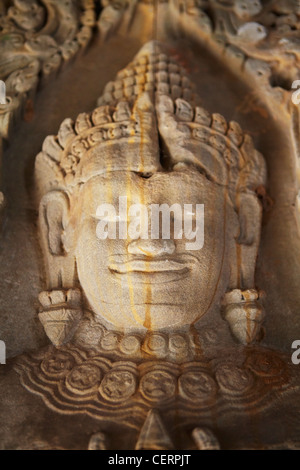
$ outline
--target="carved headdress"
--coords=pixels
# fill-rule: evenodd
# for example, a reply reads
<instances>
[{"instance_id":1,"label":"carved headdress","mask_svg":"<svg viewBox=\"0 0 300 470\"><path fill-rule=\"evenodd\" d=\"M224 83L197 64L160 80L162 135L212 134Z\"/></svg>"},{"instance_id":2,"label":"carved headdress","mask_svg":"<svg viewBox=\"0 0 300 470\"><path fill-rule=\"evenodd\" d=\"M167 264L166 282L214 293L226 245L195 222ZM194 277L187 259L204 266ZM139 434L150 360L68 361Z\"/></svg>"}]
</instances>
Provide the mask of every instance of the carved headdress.
<instances>
[{"instance_id":1,"label":"carved headdress","mask_svg":"<svg viewBox=\"0 0 300 470\"><path fill-rule=\"evenodd\" d=\"M236 121L227 123L224 117L217 113L211 114L201 107L193 105L197 100L191 80L187 77L185 69L177 62L162 44L152 41L144 46L129 65L117 74L116 80L108 83L102 96L98 101L98 107L91 113L80 113L75 122L68 118L62 122L57 136L49 136L45 139L41 153L37 156L36 163L37 184L41 195L53 189L62 189L70 193L77 184L83 183L92 177L106 172L123 170L146 174L151 174L161 169L161 164L170 168L180 162L194 165L211 180L222 185L229 185L235 191L244 191L253 190L265 181L265 170L263 158L254 148L251 137L244 134ZM165 158L161 159L159 135L162 141ZM124 153L124 143L128 148L128 152Z\"/></svg>"}]
</instances>

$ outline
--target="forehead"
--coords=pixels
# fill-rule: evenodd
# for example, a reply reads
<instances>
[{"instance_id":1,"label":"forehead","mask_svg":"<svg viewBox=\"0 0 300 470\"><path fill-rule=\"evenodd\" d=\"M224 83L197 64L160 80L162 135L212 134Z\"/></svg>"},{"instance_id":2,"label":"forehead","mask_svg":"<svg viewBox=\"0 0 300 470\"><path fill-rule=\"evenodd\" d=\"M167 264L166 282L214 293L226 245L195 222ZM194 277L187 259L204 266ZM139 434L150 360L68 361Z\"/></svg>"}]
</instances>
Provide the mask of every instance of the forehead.
<instances>
[{"instance_id":1,"label":"forehead","mask_svg":"<svg viewBox=\"0 0 300 470\"><path fill-rule=\"evenodd\" d=\"M80 196L83 203L95 203L104 202L109 203L113 202L120 196L125 196L133 202L141 202L145 204L152 202L167 202L180 203L199 202L199 197L204 194L212 196L218 188L217 185L211 182L197 170L192 168L188 168L179 171L165 172L158 172L149 177L145 177L133 172L113 172L98 176L90 180L83 185Z\"/></svg>"}]
</instances>

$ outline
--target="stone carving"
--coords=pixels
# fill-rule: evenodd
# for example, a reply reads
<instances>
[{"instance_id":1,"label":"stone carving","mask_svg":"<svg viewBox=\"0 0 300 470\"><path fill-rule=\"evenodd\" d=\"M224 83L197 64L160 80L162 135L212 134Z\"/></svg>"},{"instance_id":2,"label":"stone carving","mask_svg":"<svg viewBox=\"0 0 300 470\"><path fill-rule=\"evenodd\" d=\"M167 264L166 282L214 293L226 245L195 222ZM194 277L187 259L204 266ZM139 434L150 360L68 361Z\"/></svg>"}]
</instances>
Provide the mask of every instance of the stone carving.
<instances>
[{"instance_id":1,"label":"stone carving","mask_svg":"<svg viewBox=\"0 0 300 470\"><path fill-rule=\"evenodd\" d=\"M135 6L137 2L136 0L123 0L119 1L115 0L102 0L103 9L100 15L98 22L98 26L102 39L105 40L113 33L114 33L120 24L124 16L127 12L127 16L131 17L134 11Z\"/></svg>"},{"instance_id":2,"label":"stone carving","mask_svg":"<svg viewBox=\"0 0 300 470\"><path fill-rule=\"evenodd\" d=\"M82 317L82 313L80 305L81 299L81 294L79 290L73 289L69 289L68 291L54 290L49 293L45 292L41 292L39 299L44 310L39 313L39 318L48 336L54 345L59 346L70 339L75 331L78 324Z\"/></svg>"},{"instance_id":3,"label":"stone carving","mask_svg":"<svg viewBox=\"0 0 300 470\"><path fill-rule=\"evenodd\" d=\"M254 271L260 235L261 206L254 189L265 183L265 171L262 156L254 149L251 137L243 134L236 122L227 123L221 115L207 113L203 108L195 107L183 98L191 95L192 85L178 65L161 50L161 46L154 42L143 48L132 63L118 74L117 80L108 84L97 108L90 114L80 114L74 124L69 118L63 122L56 137L48 136L36 161L36 172L40 213L40 224L44 253L47 260L48 288L55 290L61 285L66 288L71 286L74 278L78 278L86 300L96 315L109 327L158 330L174 324L178 327L186 326L200 318L214 300L209 296L196 303L193 296L186 300L188 313L184 318L180 297L185 289L198 278L200 266L204 259L212 260L216 253L212 253L213 247L208 246L192 256L178 248L178 254L168 258L185 265L191 272L189 277L181 280L181 288L174 282L174 290L163 294L155 283L151 286L151 296L161 296L159 305L148 306L143 287L132 292L131 282L135 282L134 271L147 269L140 265L132 268L129 263L136 257L139 264L143 263L143 257L136 256L143 250L150 251L153 257L157 251L157 241L131 242L126 254L125 243L121 251L108 253L108 270L103 272L102 282L107 286L102 294L97 284L91 284L89 278L98 278L99 262L105 270L104 260L90 265L87 273L86 258L97 252L97 240L93 233L95 244L86 243L86 227L81 231L74 230L72 220L76 215L78 197L90 205L91 198L96 204L104 194L113 192L113 197L128 193L128 183L133 193L143 192L145 198L162 185L180 184L189 192L190 183L199 187L199 197L203 197L201 185L210 195L206 203L206 222L214 231L206 238L223 237L217 257L227 256L228 260L222 264L216 263L214 275L228 263L230 270L223 278L224 284L216 295L224 295L226 290L232 290L231 297L228 293L225 317L229 322L236 337L245 344L252 342L259 332L263 312L254 289ZM212 204L223 212L226 199L226 223L215 224ZM155 111L158 119L158 130L166 149L165 161L160 161L158 135L155 124ZM155 272L160 273L161 282L168 282L169 270L165 275L154 262ZM116 171L124 173L118 173L118 185L112 190L113 180L109 177ZM64 314L62 321L72 323L80 317ZM124 100L129 78L136 84ZM152 202L164 202L168 195L160 194ZM255 216L256 224L247 225L247 216ZM243 302L236 293L241 286L244 290ZM122 273L129 277L127 289L122 281ZM162 170L162 165L174 169L166 175ZM119 288L119 296L112 301L112 292ZM137 346L138 339L131 339L131 347ZM231 235L227 236L227 223L231 228ZM173 338L173 349L180 349ZM61 345L64 341L63 334L57 342ZM95 194L101 186L101 196ZM83 204L81 211L88 212ZM136 298L132 307L132 295ZM136 154L142 146L138 159ZM124 154L124 145L129 147ZM147 272L152 272L150 263ZM201 277L207 279L202 271ZM96 213L97 205L92 210Z\"/></svg>"},{"instance_id":4,"label":"stone carving","mask_svg":"<svg viewBox=\"0 0 300 470\"><path fill-rule=\"evenodd\" d=\"M63 121L57 135L46 138L35 164L36 199L39 205L39 230L46 272L45 287L39 297L41 308L39 318L52 345L13 359L13 370L3 375L4 400L0 414L5 422L7 404L24 402L24 412L34 409L37 426L23 435L24 416L16 416L13 424L19 448L85 448L92 450L127 448L158 450L180 448L207 450L232 447L239 448L300 448L296 398L299 391L299 373L286 354L259 345L264 317L261 292L255 282L255 270L260 238L262 207L260 200L266 181L266 170L263 157L255 148L251 138L238 124L203 108L185 69L161 43L153 41L144 46L129 65L118 73L116 79L108 83L94 110ZM97 208L102 202L116 204L120 195L126 195L132 203L205 204L205 242L201 250L187 251L184 238L97 239ZM99 24L100 32L108 36L135 2L121 4L118 15L114 2L106 3ZM243 4L237 1L232 8L224 7L230 17L236 14L241 38L255 44L259 32L263 41L265 29L258 32L254 24L243 28ZM23 15L22 29L39 29L45 20L41 6L33 1L35 16ZM0 439L2 448L11 447L9 432ZM256 2L246 16L259 14L260 4ZM163 6L176 10L182 3L163 2ZM17 8L10 13L17 25L21 21ZM210 23L198 14L197 25ZM40 437L39 430L45 428L45 420L50 424ZM62 426L66 432L58 441Z\"/></svg>"},{"instance_id":5,"label":"stone carving","mask_svg":"<svg viewBox=\"0 0 300 470\"><path fill-rule=\"evenodd\" d=\"M141 431L136 447L137 450L173 450L174 447L170 438L164 426L158 413L152 410L151 410L148 415L144 424Z\"/></svg>"},{"instance_id":6,"label":"stone carving","mask_svg":"<svg viewBox=\"0 0 300 470\"><path fill-rule=\"evenodd\" d=\"M9 137L13 123L24 110L27 101L33 99L39 80L38 74L42 75L44 82L49 78L53 78L63 63L68 61L75 56L79 49L87 45L91 37L91 29L94 23L94 2L90 0L83 0L80 5L76 2L45 1L41 4L35 0L14 0L4 16L0 17L1 31L1 45L0 78L6 82L8 102L1 110L2 117L0 121L0 135L5 138Z\"/></svg>"},{"instance_id":7,"label":"stone carving","mask_svg":"<svg viewBox=\"0 0 300 470\"><path fill-rule=\"evenodd\" d=\"M199 3L191 1L189 7L182 10L179 2L172 2L171 10L186 33L191 34L198 40L209 40L210 45L217 54L226 54L230 64L231 60L236 73L238 69L235 64L240 63L240 69L244 68L247 77L260 83L260 89L263 82L263 93L268 93L268 97L273 97L277 104L279 99L285 99L288 105L287 95L284 93L283 86L285 80L293 81L297 71L298 51L297 37L299 26L299 17L300 11L297 2L284 1L275 3L271 1L264 2L264 6L261 1L246 2L238 0L233 0L225 3L221 0ZM276 83L275 75L283 73L287 75ZM284 69L281 65L281 61L288 65L289 69ZM207 5L210 4L210 17L207 12ZM188 24L193 26L188 28Z\"/></svg>"},{"instance_id":8,"label":"stone carving","mask_svg":"<svg viewBox=\"0 0 300 470\"><path fill-rule=\"evenodd\" d=\"M216 394L217 388L215 380L210 376L204 368L204 370L195 365L191 365L190 370L188 370L180 376L178 385L179 387L179 393L182 397L191 402L207 402L214 399Z\"/></svg>"},{"instance_id":9,"label":"stone carving","mask_svg":"<svg viewBox=\"0 0 300 470\"><path fill-rule=\"evenodd\" d=\"M106 446L105 441L106 443L106 437L104 433L99 432L99 433L94 434L91 438L89 443L88 450L106 450Z\"/></svg>"},{"instance_id":10,"label":"stone carving","mask_svg":"<svg viewBox=\"0 0 300 470\"><path fill-rule=\"evenodd\" d=\"M253 91L252 101L264 103L272 116L275 112L278 119L282 121L282 126L285 126L282 111L283 106L286 119L287 115L293 120L292 133L292 140L295 170L298 175L299 161L299 107L291 102L292 83L299 78L299 42L298 44L300 9L298 2L294 0L284 0L277 2L270 0L264 2L258 1L230 0L225 2L221 0L169 0L156 3L158 15L162 20L158 23L157 19L153 18L154 34L158 27L168 31L167 24L174 35L183 34L209 49L213 55L225 61L233 72L249 84ZM98 22L99 29L104 39L110 34L128 30L141 10L138 6L146 8L148 17L154 16L153 2L135 1L130 2L124 0L124 2L111 1L103 3L104 8ZM299 191L299 181L294 190Z\"/></svg>"},{"instance_id":11,"label":"stone carving","mask_svg":"<svg viewBox=\"0 0 300 470\"><path fill-rule=\"evenodd\" d=\"M36 0L14 0L0 18L0 79L5 82L7 95L6 104L0 103L0 157L2 152L3 140L10 140L13 129L24 114L26 119L31 119L28 110L32 108L33 100L41 78L41 83L45 83L49 80L54 79L59 69L73 58L79 51L86 47L92 37L92 28L95 22L94 1L90 0L63 2L57 0L53 1L45 1L41 4ZM0 214L3 213L3 203L0 203Z\"/></svg>"},{"instance_id":12,"label":"stone carving","mask_svg":"<svg viewBox=\"0 0 300 470\"><path fill-rule=\"evenodd\" d=\"M43 397L48 406L61 413L81 412L91 414L93 418L101 420L108 416L125 422L131 409L135 408L136 414L142 416L152 408L172 411L176 400L180 400L182 408L179 412L184 419L187 410L197 413L212 410L217 403L224 411L234 397L233 408L243 410L255 406L256 410L271 406L273 394L288 388L294 381L291 377L291 367L286 364L284 356L256 348L249 349L245 359L236 360L232 357L228 362L217 359L188 362L179 365L165 361L145 361L139 364L128 361L113 361L97 351L89 352L69 344L59 349L53 348L25 357L18 361L17 368L23 383L27 389ZM239 353L243 356L243 349L238 349Z\"/></svg>"},{"instance_id":13,"label":"stone carving","mask_svg":"<svg viewBox=\"0 0 300 470\"><path fill-rule=\"evenodd\" d=\"M217 440L211 431L208 429L195 428L192 434L195 441L199 450L219 450L220 448L219 444Z\"/></svg>"},{"instance_id":14,"label":"stone carving","mask_svg":"<svg viewBox=\"0 0 300 470\"><path fill-rule=\"evenodd\" d=\"M275 114L281 122L282 127L286 126L286 117L289 116L293 123L291 128L292 138L295 170L298 174L299 160L299 106L295 105L291 99L292 91L292 83L299 78L299 47L300 9L298 1L286 0L275 2L271 1L263 2L259 1L247 2L243 0L234 0L226 2L219 0L197 2L193 0L189 2L182 2L174 0L170 4L169 14L173 16L174 30L179 28L188 36L210 48L211 52L222 60L225 58L232 71L246 81L254 90L254 99L264 102L269 109L271 116ZM295 190L299 192L299 180ZM282 113L284 107L285 123Z\"/></svg>"}]
</instances>

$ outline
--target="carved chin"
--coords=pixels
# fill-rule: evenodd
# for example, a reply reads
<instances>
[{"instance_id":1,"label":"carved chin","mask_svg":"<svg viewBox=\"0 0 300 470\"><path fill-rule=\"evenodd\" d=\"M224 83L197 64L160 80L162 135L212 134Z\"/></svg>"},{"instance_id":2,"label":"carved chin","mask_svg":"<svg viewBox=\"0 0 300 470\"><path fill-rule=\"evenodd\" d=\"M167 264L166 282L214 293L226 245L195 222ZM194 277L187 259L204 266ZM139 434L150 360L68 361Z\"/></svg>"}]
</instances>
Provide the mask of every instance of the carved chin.
<instances>
[{"instance_id":1,"label":"carved chin","mask_svg":"<svg viewBox=\"0 0 300 470\"><path fill-rule=\"evenodd\" d=\"M135 331L144 330L158 331L169 327L176 328L189 325L198 319L199 315L199 311L188 311L186 306L182 304L174 304L170 305L166 303L156 304L142 304L137 304L121 309L121 305L108 304L104 306L101 305L97 315L97 307L93 306L93 310L96 312L96 316L100 322L107 322L112 325L112 329L128 330Z\"/></svg>"},{"instance_id":2,"label":"carved chin","mask_svg":"<svg viewBox=\"0 0 300 470\"><path fill-rule=\"evenodd\" d=\"M79 256L77 260L78 275L88 306L94 313L100 322L108 323L108 327L120 329L144 329L159 330L165 328L187 326L195 322L208 312L215 295L220 296L224 294L224 282L216 287L213 280L218 276L221 266L219 262L213 263L212 255L204 250L203 255L207 264L201 259L184 254L180 255L181 264L175 260L175 255L168 261L158 260L147 262L136 259L131 261L130 266L125 263L118 263L100 266L101 258L95 255L93 261L88 257L83 258ZM208 279L207 273L208 269L212 276ZM145 272L145 264L149 272ZM194 257L194 261L189 260Z\"/></svg>"},{"instance_id":3,"label":"carved chin","mask_svg":"<svg viewBox=\"0 0 300 470\"><path fill-rule=\"evenodd\" d=\"M109 323L112 327L117 329L158 330L170 327L176 328L192 324L204 315L208 310L211 303L214 289L202 289L202 295L199 290L193 292L190 286L195 285L195 280L185 274L153 274L152 282L143 278L143 274L129 275L123 285L120 277L111 276L113 282L105 282L105 290L101 284L97 290L97 284L86 286L85 295L92 310L100 322Z\"/></svg>"}]
</instances>

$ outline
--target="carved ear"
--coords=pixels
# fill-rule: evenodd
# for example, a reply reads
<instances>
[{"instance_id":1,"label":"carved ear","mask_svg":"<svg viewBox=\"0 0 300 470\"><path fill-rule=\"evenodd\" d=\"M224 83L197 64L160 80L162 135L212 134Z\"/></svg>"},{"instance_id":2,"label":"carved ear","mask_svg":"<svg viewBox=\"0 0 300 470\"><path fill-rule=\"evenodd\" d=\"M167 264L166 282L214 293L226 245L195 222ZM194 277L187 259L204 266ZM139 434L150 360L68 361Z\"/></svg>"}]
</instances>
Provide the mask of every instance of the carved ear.
<instances>
[{"instance_id":1,"label":"carved ear","mask_svg":"<svg viewBox=\"0 0 300 470\"><path fill-rule=\"evenodd\" d=\"M45 195L42 200L40 206L40 226L43 236L47 238L48 248L50 254L54 256L64 256L65 254L63 243L63 232L67 224L69 209L69 202L66 195L60 191L54 191Z\"/></svg>"},{"instance_id":2,"label":"carved ear","mask_svg":"<svg viewBox=\"0 0 300 470\"><path fill-rule=\"evenodd\" d=\"M249 344L256 340L261 331L261 327L264 316L264 311L260 303L260 293L255 290L255 282L254 277L261 230L262 207L256 195L250 192L238 194L238 200L237 209L239 225L239 235L235 240L235 254L231 258L231 277L229 289L223 300L224 304L224 309L223 313L224 317L229 324L233 335L240 342L244 344Z\"/></svg>"},{"instance_id":3,"label":"carved ear","mask_svg":"<svg viewBox=\"0 0 300 470\"><path fill-rule=\"evenodd\" d=\"M231 288L251 289L255 287L254 278L256 262L258 252L261 230L262 207L255 193L240 193L238 202L239 236L235 239L236 249L236 253L240 253L236 258L232 258L232 263L234 259L236 266L232 266L232 275Z\"/></svg>"},{"instance_id":4,"label":"carved ear","mask_svg":"<svg viewBox=\"0 0 300 470\"><path fill-rule=\"evenodd\" d=\"M239 197L239 203L238 214L240 226L240 234L237 242L242 245L252 245L259 241L260 235L261 218L262 208L260 203L256 195L252 193L241 193Z\"/></svg>"},{"instance_id":5,"label":"carved ear","mask_svg":"<svg viewBox=\"0 0 300 470\"><path fill-rule=\"evenodd\" d=\"M69 222L70 210L70 205L68 196L63 191L51 191L44 196L41 201L39 211L39 224L47 278L47 289L54 289L73 286L75 270L75 259L74 255L69 247L72 245L65 235L65 230Z\"/></svg>"}]
</instances>

